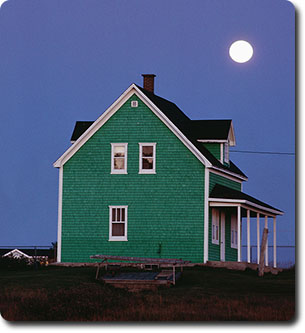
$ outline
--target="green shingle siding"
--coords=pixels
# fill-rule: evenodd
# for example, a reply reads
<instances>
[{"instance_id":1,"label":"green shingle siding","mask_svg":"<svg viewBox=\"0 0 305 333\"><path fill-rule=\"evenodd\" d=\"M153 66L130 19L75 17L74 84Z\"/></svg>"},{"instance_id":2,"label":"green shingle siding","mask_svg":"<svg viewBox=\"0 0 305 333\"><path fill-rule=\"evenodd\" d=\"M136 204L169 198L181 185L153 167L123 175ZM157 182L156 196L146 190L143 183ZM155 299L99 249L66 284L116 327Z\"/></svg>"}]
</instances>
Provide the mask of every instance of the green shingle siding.
<instances>
[{"instance_id":1,"label":"green shingle siding","mask_svg":"<svg viewBox=\"0 0 305 333\"><path fill-rule=\"evenodd\" d=\"M210 194L215 184L219 184L236 190L241 190L241 183L237 182L212 172L210 172L209 188Z\"/></svg>"},{"instance_id":2,"label":"green shingle siding","mask_svg":"<svg viewBox=\"0 0 305 333\"><path fill-rule=\"evenodd\" d=\"M209 208L209 243L208 256L208 260L217 261L221 260L220 259L220 245L212 243L212 208ZM221 227L221 223L219 223L219 230ZM220 229L219 231L219 238L220 236Z\"/></svg>"},{"instance_id":3,"label":"green shingle siding","mask_svg":"<svg viewBox=\"0 0 305 333\"><path fill-rule=\"evenodd\" d=\"M220 160L221 156L221 151L220 144L218 143L203 143L203 146L207 149L219 160Z\"/></svg>"},{"instance_id":4,"label":"green shingle siding","mask_svg":"<svg viewBox=\"0 0 305 333\"><path fill-rule=\"evenodd\" d=\"M62 226L62 262L88 262L90 255L99 254L175 258L181 258L195 262L203 262L204 218L204 166L162 122L149 110L141 100L133 96L78 150L64 166L63 179ZM128 241L109 241L109 205L128 205ZM156 174L139 174L139 142L156 142ZM128 160L127 175L111 174L111 143L128 143ZM130 100L138 100L138 108L130 108Z\"/></svg>"},{"instance_id":5,"label":"green shingle siding","mask_svg":"<svg viewBox=\"0 0 305 333\"><path fill-rule=\"evenodd\" d=\"M231 216L232 210L225 210L226 217L225 218L225 257L226 261L237 261L237 249L231 248ZM224 177L220 175L210 172L209 191L211 192L215 184L220 184L237 190L241 190L241 184L230 179ZM212 244L212 210L210 207L209 212L209 260L213 260L218 261L220 260L220 245ZM221 224L219 224L219 236L221 231Z\"/></svg>"},{"instance_id":6,"label":"green shingle siding","mask_svg":"<svg viewBox=\"0 0 305 333\"><path fill-rule=\"evenodd\" d=\"M228 211L226 212L225 225L225 257L226 261L237 261L237 249L231 247L231 215L232 211Z\"/></svg>"},{"instance_id":7,"label":"green shingle siding","mask_svg":"<svg viewBox=\"0 0 305 333\"><path fill-rule=\"evenodd\" d=\"M222 209L225 213L225 260L228 261L237 261L237 249L231 247L231 216L232 210L228 209ZM209 211L209 260L214 261L219 261L220 259L220 243L219 245L215 244L212 243L212 208L210 208ZM221 223L219 223L219 238L220 240L221 230ZM221 216L221 214L218 215Z\"/></svg>"}]
</instances>

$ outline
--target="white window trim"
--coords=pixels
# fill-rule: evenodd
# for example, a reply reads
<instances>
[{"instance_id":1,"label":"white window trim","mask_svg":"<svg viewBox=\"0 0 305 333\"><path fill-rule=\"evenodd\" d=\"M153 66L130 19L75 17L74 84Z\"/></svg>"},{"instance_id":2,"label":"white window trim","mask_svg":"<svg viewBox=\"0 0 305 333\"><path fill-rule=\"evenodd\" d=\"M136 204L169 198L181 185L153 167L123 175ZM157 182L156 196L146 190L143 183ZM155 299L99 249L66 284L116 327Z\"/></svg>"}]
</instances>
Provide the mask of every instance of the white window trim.
<instances>
[{"instance_id":1,"label":"white window trim","mask_svg":"<svg viewBox=\"0 0 305 333\"><path fill-rule=\"evenodd\" d=\"M109 241L128 241L127 236L127 232L128 214L128 206L109 206ZM112 209L115 208L124 208L125 210L125 221L123 222L121 222L125 224L125 227L124 232L125 236L112 236Z\"/></svg>"},{"instance_id":2,"label":"white window trim","mask_svg":"<svg viewBox=\"0 0 305 333\"><path fill-rule=\"evenodd\" d=\"M229 163L229 143L227 142L225 143L224 144L224 161L225 163Z\"/></svg>"},{"instance_id":3,"label":"white window trim","mask_svg":"<svg viewBox=\"0 0 305 333\"><path fill-rule=\"evenodd\" d=\"M133 108L137 108L138 106L138 101L136 100L132 100L131 103L131 107Z\"/></svg>"},{"instance_id":4,"label":"white window trim","mask_svg":"<svg viewBox=\"0 0 305 333\"><path fill-rule=\"evenodd\" d=\"M156 172L156 143L139 143L139 174L155 174ZM153 169L142 169L142 148L145 146L153 146Z\"/></svg>"},{"instance_id":5,"label":"white window trim","mask_svg":"<svg viewBox=\"0 0 305 333\"><path fill-rule=\"evenodd\" d=\"M128 149L128 143L111 143L111 174L127 174L127 159L128 153L127 155ZM124 146L125 150L125 158L124 156L125 161L124 166L126 167L123 169L114 169L114 148L117 146Z\"/></svg>"},{"instance_id":6,"label":"white window trim","mask_svg":"<svg viewBox=\"0 0 305 333\"><path fill-rule=\"evenodd\" d=\"M219 229L219 225L220 211L217 209L212 209L212 243L218 245L219 245L219 238L220 234ZM214 235L214 229L215 231L215 238ZM216 234L218 234L218 237L216 237ZM215 230L214 228L215 226Z\"/></svg>"},{"instance_id":7,"label":"white window trim","mask_svg":"<svg viewBox=\"0 0 305 333\"><path fill-rule=\"evenodd\" d=\"M220 146L220 161L223 165L224 158L223 160L224 152L224 143L221 143Z\"/></svg>"},{"instance_id":8,"label":"white window trim","mask_svg":"<svg viewBox=\"0 0 305 333\"><path fill-rule=\"evenodd\" d=\"M237 235L238 234L237 229L237 216L233 214L231 216L231 231L230 235L231 241L231 248L237 249L238 248ZM233 233L233 238L232 236Z\"/></svg>"}]
</instances>

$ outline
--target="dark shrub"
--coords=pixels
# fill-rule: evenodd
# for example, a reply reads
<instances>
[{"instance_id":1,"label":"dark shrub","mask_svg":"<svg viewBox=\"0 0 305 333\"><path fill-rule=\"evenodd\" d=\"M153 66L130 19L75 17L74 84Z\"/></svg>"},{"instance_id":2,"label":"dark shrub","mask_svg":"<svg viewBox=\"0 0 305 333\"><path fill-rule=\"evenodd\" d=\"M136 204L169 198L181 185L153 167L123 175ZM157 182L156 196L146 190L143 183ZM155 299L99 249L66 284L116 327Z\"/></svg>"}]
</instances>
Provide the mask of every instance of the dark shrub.
<instances>
[{"instance_id":1,"label":"dark shrub","mask_svg":"<svg viewBox=\"0 0 305 333\"><path fill-rule=\"evenodd\" d=\"M4 257L0 257L0 270L12 270L29 268L30 264L28 260L24 258L15 258L8 256Z\"/></svg>"}]
</instances>

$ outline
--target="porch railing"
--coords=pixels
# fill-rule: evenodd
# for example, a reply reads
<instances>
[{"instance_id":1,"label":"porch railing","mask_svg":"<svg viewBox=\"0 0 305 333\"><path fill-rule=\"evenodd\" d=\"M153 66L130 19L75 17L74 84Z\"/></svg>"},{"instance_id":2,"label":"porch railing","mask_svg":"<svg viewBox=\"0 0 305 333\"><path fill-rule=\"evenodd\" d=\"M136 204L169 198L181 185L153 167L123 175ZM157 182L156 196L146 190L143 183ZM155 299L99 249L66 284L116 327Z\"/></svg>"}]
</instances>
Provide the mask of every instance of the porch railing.
<instances>
[{"instance_id":1,"label":"porch railing","mask_svg":"<svg viewBox=\"0 0 305 333\"><path fill-rule=\"evenodd\" d=\"M282 246L277 244L276 248L277 254L277 267L282 268L289 268L295 265L295 246L286 245ZM250 248L250 262L253 263L257 263L257 245L251 245ZM269 245L268 250L269 266L273 266L273 245ZM242 245L241 253L242 259L242 261L247 261L247 245Z\"/></svg>"}]
</instances>

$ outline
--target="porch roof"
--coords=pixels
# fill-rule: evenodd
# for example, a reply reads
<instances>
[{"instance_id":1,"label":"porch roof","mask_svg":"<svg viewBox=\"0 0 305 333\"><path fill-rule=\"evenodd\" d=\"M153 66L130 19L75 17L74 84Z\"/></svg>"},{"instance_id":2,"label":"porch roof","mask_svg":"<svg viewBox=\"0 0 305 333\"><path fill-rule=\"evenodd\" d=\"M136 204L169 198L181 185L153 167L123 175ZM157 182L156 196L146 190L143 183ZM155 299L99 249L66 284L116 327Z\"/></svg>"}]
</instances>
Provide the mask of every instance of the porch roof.
<instances>
[{"instance_id":1,"label":"porch roof","mask_svg":"<svg viewBox=\"0 0 305 333\"><path fill-rule=\"evenodd\" d=\"M236 206L240 205L242 208L249 209L252 211L264 213L264 214L273 216L278 215L283 215L282 211L267 204L243 192L236 190L217 184L216 184L212 190L210 194L209 203L210 201L210 206Z\"/></svg>"}]
</instances>

